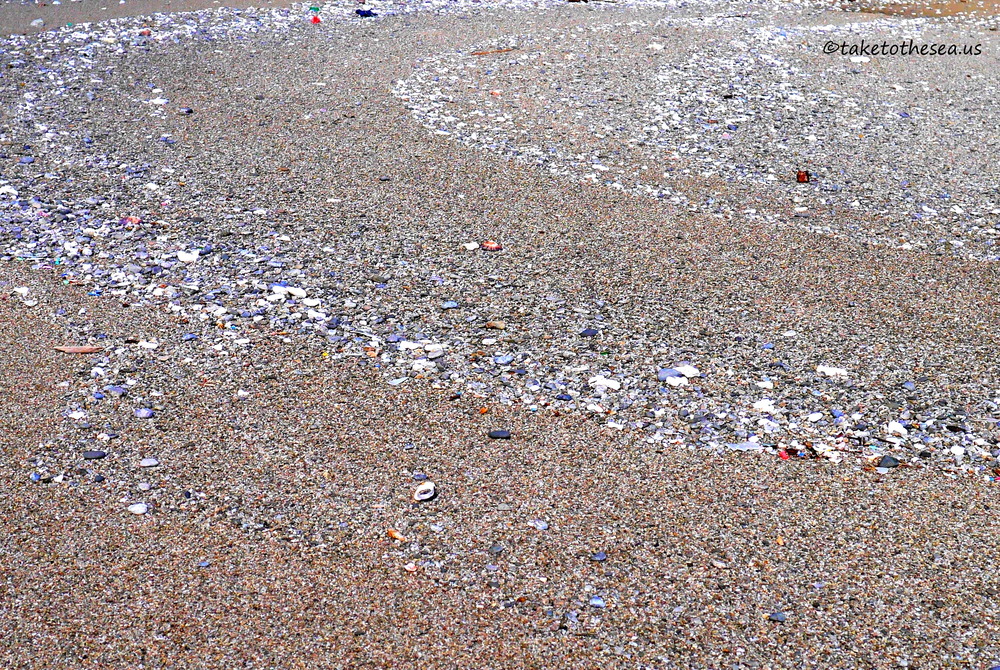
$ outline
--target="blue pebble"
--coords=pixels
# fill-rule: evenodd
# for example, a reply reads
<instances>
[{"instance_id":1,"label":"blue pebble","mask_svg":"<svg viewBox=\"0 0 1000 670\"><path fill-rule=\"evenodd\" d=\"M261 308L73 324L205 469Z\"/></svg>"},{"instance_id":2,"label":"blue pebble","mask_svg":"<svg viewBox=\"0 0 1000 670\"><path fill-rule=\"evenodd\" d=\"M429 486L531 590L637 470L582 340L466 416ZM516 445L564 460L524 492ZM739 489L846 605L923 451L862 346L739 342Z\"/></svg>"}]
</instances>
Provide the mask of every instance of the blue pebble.
<instances>
[{"instance_id":1,"label":"blue pebble","mask_svg":"<svg viewBox=\"0 0 1000 670\"><path fill-rule=\"evenodd\" d=\"M454 301L447 301L441 304L441 310L457 309L459 307L458 303Z\"/></svg>"},{"instance_id":2,"label":"blue pebble","mask_svg":"<svg viewBox=\"0 0 1000 670\"><path fill-rule=\"evenodd\" d=\"M588 328L581 331L580 335L584 337L593 337L599 334L598 330L592 328Z\"/></svg>"},{"instance_id":3,"label":"blue pebble","mask_svg":"<svg viewBox=\"0 0 1000 670\"><path fill-rule=\"evenodd\" d=\"M198 339L198 335L191 333L189 333L182 336L182 341L190 341Z\"/></svg>"},{"instance_id":4,"label":"blue pebble","mask_svg":"<svg viewBox=\"0 0 1000 670\"><path fill-rule=\"evenodd\" d=\"M592 607L597 608L605 608L605 602L603 598L595 595L590 598L589 603Z\"/></svg>"},{"instance_id":5,"label":"blue pebble","mask_svg":"<svg viewBox=\"0 0 1000 670\"><path fill-rule=\"evenodd\" d=\"M494 357L494 362L499 365L506 365L510 363L514 360L514 355L502 355Z\"/></svg>"},{"instance_id":6,"label":"blue pebble","mask_svg":"<svg viewBox=\"0 0 1000 670\"><path fill-rule=\"evenodd\" d=\"M607 558L607 554L603 551L599 551L592 556L592 560L599 562L604 562Z\"/></svg>"},{"instance_id":7,"label":"blue pebble","mask_svg":"<svg viewBox=\"0 0 1000 670\"><path fill-rule=\"evenodd\" d=\"M570 401L573 399L571 395L565 394L559 394L555 396L557 400ZM998 422L998 425L1000 425L1000 422Z\"/></svg>"},{"instance_id":8,"label":"blue pebble","mask_svg":"<svg viewBox=\"0 0 1000 670\"><path fill-rule=\"evenodd\" d=\"M135 411L135 417L144 419L153 417L153 410L146 408L140 408Z\"/></svg>"},{"instance_id":9,"label":"blue pebble","mask_svg":"<svg viewBox=\"0 0 1000 670\"><path fill-rule=\"evenodd\" d=\"M905 390L913 391L917 388L913 382L908 381L904 383L903 382L902 386Z\"/></svg>"},{"instance_id":10,"label":"blue pebble","mask_svg":"<svg viewBox=\"0 0 1000 670\"><path fill-rule=\"evenodd\" d=\"M665 381L669 378L674 377L680 377L684 375L675 369L669 368L665 368L659 370L657 374L658 381Z\"/></svg>"},{"instance_id":11,"label":"blue pebble","mask_svg":"<svg viewBox=\"0 0 1000 670\"><path fill-rule=\"evenodd\" d=\"M774 344L770 343L765 343L767 344L762 345L762 349L769 350L774 349Z\"/></svg>"}]
</instances>

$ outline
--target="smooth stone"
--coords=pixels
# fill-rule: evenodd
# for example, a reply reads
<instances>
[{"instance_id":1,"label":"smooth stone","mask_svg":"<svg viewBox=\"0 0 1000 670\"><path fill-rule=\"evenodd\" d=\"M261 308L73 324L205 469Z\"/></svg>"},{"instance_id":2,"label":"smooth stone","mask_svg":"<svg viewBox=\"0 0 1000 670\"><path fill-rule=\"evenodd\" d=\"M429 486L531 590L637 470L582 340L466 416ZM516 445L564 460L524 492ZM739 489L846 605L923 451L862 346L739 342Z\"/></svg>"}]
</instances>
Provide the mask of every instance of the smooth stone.
<instances>
[{"instance_id":1,"label":"smooth stone","mask_svg":"<svg viewBox=\"0 0 1000 670\"><path fill-rule=\"evenodd\" d=\"M598 608L605 608L605 602L603 598L595 595L590 598L589 603L591 607Z\"/></svg>"},{"instance_id":2,"label":"smooth stone","mask_svg":"<svg viewBox=\"0 0 1000 670\"><path fill-rule=\"evenodd\" d=\"M594 337L598 335L599 331L592 328L588 328L583 330L580 334L583 337Z\"/></svg>"},{"instance_id":3,"label":"smooth stone","mask_svg":"<svg viewBox=\"0 0 1000 670\"><path fill-rule=\"evenodd\" d=\"M492 439L510 439L511 435L510 431L506 430L493 430L488 433L488 436Z\"/></svg>"},{"instance_id":4,"label":"smooth stone","mask_svg":"<svg viewBox=\"0 0 1000 670\"><path fill-rule=\"evenodd\" d=\"M154 458L145 458L140 461L139 466L145 468L159 466L159 461Z\"/></svg>"},{"instance_id":5,"label":"smooth stone","mask_svg":"<svg viewBox=\"0 0 1000 670\"><path fill-rule=\"evenodd\" d=\"M769 620L777 622L782 622L782 623L786 621L786 615L782 612L776 612L769 615Z\"/></svg>"},{"instance_id":6,"label":"smooth stone","mask_svg":"<svg viewBox=\"0 0 1000 670\"><path fill-rule=\"evenodd\" d=\"M103 451L97 450L89 450L83 452L83 458L87 460L93 460L102 459L106 457L107 453Z\"/></svg>"},{"instance_id":7,"label":"smooth stone","mask_svg":"<svg viewBox=\"0 0 1000 670\"><path fill-rule=\"evenodd\" d=\"M592 556L592 560L598 562L604 562L607 558L607 554L603 551L599 551Z\"/></svg>"},{"instance_id":8,"label":"smooth stone","mask_svg":"<svg viewBox=\"0 0 1000 670\"><path fill-rule=\"evenodd\" d=\"M128 511L133 514L137 515L141 515L145 514L148 510L148 506L144 503L136 503L128 507Z\"/></svg>"},{"instance_id":9,"label":"smooth stone","mask_svg":"<svg viewBox=\"0 0 1000 670\"><path fill-rule=\"evenodd\" d=\"M143 418L144 419L153 417L153 410L146 408L140 408L135 411L135 416L139 418Z\"/></svg>"},{"instance_id":10,"label":"smooth stone","mask_svg":"<svg viewBox=\"0 0 1000 670\"><path fill-rule=\"evenodd\" d=\"M900 462L899 460L889 455L884 455L879 462L877 467L882 468L894 468L899 466Z\"/></svg>"}]
</instances>

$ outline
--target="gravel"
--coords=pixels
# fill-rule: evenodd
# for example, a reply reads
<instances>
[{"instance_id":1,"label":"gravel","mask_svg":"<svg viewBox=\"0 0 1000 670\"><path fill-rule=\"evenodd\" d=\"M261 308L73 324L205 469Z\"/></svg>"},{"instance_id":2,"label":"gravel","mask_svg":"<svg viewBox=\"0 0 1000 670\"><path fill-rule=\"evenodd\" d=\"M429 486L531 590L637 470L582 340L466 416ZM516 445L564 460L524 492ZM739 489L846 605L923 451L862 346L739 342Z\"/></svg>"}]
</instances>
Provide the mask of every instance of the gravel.
<instances>
[{"instance_id":1,"label":"gravel","mask_svg":"<svg viewBox=\"0 0 1000 670\"><path fill-rule=\"evenodd\" d=\"M913 36L922 41L997 41L984 26L856 15L775 5L513 3L503 10L472 2L375 5L376 18L359 18L349 2L287 9L220 10L91 24L7 40L0 51L0 144L0 298L6 311L1 383L7 549L9 603L3 654L33 664L130 664L184 658L212 664L423 665L697 667L853 666L954 667L995 661L995 541L988 522L998 460L997 299L993 165L981 158L996 123L990 58L852 60L819 52L825 40ZM38 633L60 611L58 630Z\"/></svg>"}]
</instances>

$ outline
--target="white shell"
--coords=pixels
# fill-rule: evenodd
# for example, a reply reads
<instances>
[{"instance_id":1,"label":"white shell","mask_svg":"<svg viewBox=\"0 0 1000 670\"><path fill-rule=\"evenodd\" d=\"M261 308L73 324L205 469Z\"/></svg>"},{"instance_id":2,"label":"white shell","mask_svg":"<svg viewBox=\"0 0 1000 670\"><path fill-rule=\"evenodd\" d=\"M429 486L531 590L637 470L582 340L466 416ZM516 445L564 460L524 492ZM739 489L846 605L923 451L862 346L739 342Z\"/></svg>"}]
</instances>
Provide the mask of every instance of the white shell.
<instances>
[{"instance_id":1,"label":"white shell","mask_svg":"<svg viewBox=\"0 0 1000 670\"><path fill-rule=\"evenodd\" d=\"M128 511L136 515L141 515L145 514L148 510L148 506L144 503L136 503L128 507Z\"/></svg>"},{"instance_id":2,"label":"white shell","mask_svg":"<svg viewBox=\"0 0 1000 670\"><path fill-rule=\"evenodd\" d=\"M432 499L436 494L436 489L434 483L429 481L425 481L416 487L413 494L413 499L418 502L420 502Z\"/></svg>"}]
</instances>

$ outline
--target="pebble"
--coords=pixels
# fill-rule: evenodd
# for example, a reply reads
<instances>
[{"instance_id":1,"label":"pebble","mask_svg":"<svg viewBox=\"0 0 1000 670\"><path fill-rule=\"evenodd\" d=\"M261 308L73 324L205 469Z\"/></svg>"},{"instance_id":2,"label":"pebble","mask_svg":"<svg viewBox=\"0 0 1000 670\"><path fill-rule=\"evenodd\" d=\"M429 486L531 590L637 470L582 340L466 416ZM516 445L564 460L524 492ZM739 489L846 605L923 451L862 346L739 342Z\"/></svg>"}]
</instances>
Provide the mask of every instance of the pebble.
<instances>
[{"instance_id":1,"label":"pebble","mask_svg":"<svg viewBox=\"0 0 1000 670\"><path fill-rule=\"evenodd\" d=\"M877 467L885 469L894 468L898 467L900 465L900 461L894 457L890 455L884 455L880 460Z\"/></svg>"},{"instance_id":2,"label":"pebble","mask_svg":"<svg viewBox=\"0 0 1000 670\"><path fill-rule=\"evenodd\" d=\"M511 432L507 430L499 429L497 430L493 430L488 433L488 437L492 439L511 439Z\"/></svg>"},{"instance_id":3,"label":"pebble","mask_svg":"<svg viewBox=\"0 0 1000 670\"><path fill-rule=\"evenodd\" d=\"M90 450L82 452L83 458L87 460L96 460L105 458L108 454L104 451L98 450Z\"/></svg>"},{"instance_id":4,"label":"pebble","mask_svg":"<svg viewBox=\"0 0 1000 670\"><path fill-rule=\"evenodd\" d=\"M149 508L147 504L143 503L136 503L129 506L128 509L129 512L136 515L141 515L146 514Z\"/></svg>"},{"instance_id":5,"label":"pebble","mask_svg":"<svg viewBox=\"0 0 1000 670\"><path fill-rule=\"evenodd\" d=\"M139 464L140 467L145 468L155 467L159 465L159 461L155 458L145 458L140 461Z\"/></svg>"},{"instance_id":6,"label":"pebble","mask_svg":"<svg viewBox=\"0 0 1000 670\"><path fill-rule=\"evenodd\" d=\"M787 618L785 613L779 611L769 615L769 619L775 622L784 623Z\"/></svg>"}]
</instances>

